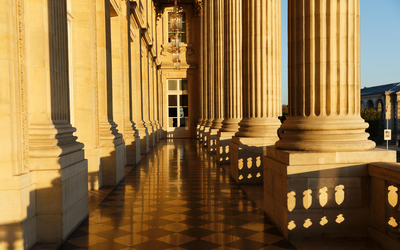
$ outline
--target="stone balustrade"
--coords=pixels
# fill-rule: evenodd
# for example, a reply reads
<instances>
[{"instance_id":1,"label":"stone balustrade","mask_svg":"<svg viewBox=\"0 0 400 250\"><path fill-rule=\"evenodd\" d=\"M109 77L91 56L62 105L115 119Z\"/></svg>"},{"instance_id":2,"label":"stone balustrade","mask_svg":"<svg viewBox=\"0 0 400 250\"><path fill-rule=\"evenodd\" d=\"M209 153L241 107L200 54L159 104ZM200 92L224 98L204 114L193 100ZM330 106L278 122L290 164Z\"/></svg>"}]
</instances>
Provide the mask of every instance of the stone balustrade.
<instances>
[{"instance_id":1,"label":"stone balustrade","mask_svg":"<svg viewBox=\"0 0 400 250\"><path fill-rule=\"evenodd\" d=\"M372 163L367 166L371 180L371 216L369 232L369 237L378 242L386 249L392 250L396 249L400 249L400 206L399 193L398 193L400 185L400 163Z\"/></svg>"}]
</instances>

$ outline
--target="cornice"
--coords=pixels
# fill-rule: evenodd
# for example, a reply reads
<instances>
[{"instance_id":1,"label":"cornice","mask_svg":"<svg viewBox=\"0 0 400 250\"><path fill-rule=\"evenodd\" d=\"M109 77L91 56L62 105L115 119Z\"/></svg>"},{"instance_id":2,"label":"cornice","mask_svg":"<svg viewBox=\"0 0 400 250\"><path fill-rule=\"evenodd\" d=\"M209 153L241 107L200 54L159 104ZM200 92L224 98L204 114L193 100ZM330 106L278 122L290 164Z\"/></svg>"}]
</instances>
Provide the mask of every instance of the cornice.
<instances>
[{"instance_id":1,"label":"cornice","mask_svg":"<svg viewBox=\"0 0 400 250\"><path fill-rule=\"evenodd\" d=\"M148 32L148 29L146 28L140 28L140 32L145 41L147 45L152 45L152 41Z\"/></svg>"},{"instance_id":2,"label":"cornice","mask_svg":"<svg viewBox=\"0 0 400 250\"><path fill-rule=\"evenodd\" d=\"M130 1L130 10L134 17L136 21L138 27L141 28L146 28L146 26L143 15L144 9L143 4L142 6L141 2L135 1ZM140 2L140 6L139 4Z\"/></svg>"}]
</instances>

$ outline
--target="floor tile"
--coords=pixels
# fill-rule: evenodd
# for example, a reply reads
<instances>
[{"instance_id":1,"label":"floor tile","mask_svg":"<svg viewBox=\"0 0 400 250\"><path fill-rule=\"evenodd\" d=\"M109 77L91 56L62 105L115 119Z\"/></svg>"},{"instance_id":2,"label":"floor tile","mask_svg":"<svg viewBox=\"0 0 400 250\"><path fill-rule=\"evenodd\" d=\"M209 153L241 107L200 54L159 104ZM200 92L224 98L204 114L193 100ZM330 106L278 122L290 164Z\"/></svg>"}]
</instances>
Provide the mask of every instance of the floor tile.
<instances>
[{"instance_id":1,"label":"floor tile","mask_svg":"<svg viewBox=\"0 0 400 250\"><path fill-rule=\"evenodd\" d=\"M193 226L182 223L170 223L172 224L168 224L164 226L162 226L163 229L175 232L181 232L191 228L193 228Z\"/></svg>"},{"instance_id":2,"label":"floor tile","mask_svg":"<svg viewBox=\"0 0 400 250\"><path fill-rule=\"evenodd\" d=\"M201 238L215 233L215 231L213 231L206 229L196 227L180 232L183 234L194 237L199 238Z\"/></svg>"},{"instance_id":3,"label":"floor tile","mask_svg":"<svg viewBox=\"0 0 400 250\"><path fill-rule=\"evenodd\" d=\"M233 227L235 228L228 229L224 231L223 232L223 233L232 235L244 238L257 233L259 232L253 230L237 227Z\"/></svg>"},{"instance_id":4,"label":"floor tile","mask_svg":"<svg viewBox=\"0 0 400 250\"><path fill-rule=\"evenodd\" d=\"M272 244L276 243L286 238L282 237L284 236L279 236L262 232L255 234L245 238L247 239L260 242L262 243L269 244L269 245Z\"/></svg>"},{"instance_id":5,"label":"floor tile","mask_svg":"<svg viewBox=\"0 0 400 250\"><path fill-rule=\"evenodd\" d=\"M273 225L261 223L259 222L250 222L239 227L244 228L256 231L264 231L269 229L273 227Z\"/></svg>"},{"instance_id":6,"label":"floor tile","mask_svg":"<svg viewBox=\"0 0 400 250\"><path fill-rule=\"evenodd\" d=\"M126 245L123 245L113 241L106 241L108 242L104 242L89 246L87 249L90 250L111 250L109 249L117 250L121 250L127 247Z\"/></svg>"},{"instance_id":7,"label":"floor tile","mask_svg":"<svg viewBox=\"0 0 400 250\"><path fill-rule=\"evenodd\" d=\"M147 250L151 249L158 250L170 249L170 248L174 247L174 245L163 242L156 240L149 240L149 241L135 245L133 247L134 249L143 250Z\"/></svg>"},{"instance_id":8,"label":"floor tile","mask_svg":"<svg viewBox=\"0 0 400 250\"><path fill-rule=\"evenodd\" d=\"M222 233L216 233L202 238L202 240L210 241L211 242L222 245L226 245L226 244L242 239L239 237Z\"/></svg>"},{"instance_id":9,"label":"floor tile","mask_svg":"<svg viewBox=\"0 0 400 250\"><path fill-rule=\"evenodd\" d=\"M143 236L145 236L151 239L154 239L162 237L168 235L173 234L174 232L158 228L154 228L141 232L137 233Z\"/></svg>"},{"instance_id":10,"label":"floor tile","mask_svg":"<svg viewBox=\"0 0 400 250\"><path fill-rule=\"evenodd\" d=\"M282 239L282 240L272 244L273 246L280 247L286 249L293 250L297 249L291 244L291 242L285 239Z\"/></svg>"},{"instance_id":11,"label":"floor tile","mask_svg":"<svg viewBox=\"0 0 400 250\"><path fill-rule=\"evenodd\" d=\"M189 242L189 243L184 244L179 247L181 247L192 250L197 250L212 249L216 248L222 245L211 242L198 239L197 240Z\"/></svg>"},{"instance_id":12,"label":"floor tile","mask_svg":"<svg viewBox=\"0 0 400 250\"><path fill-rule=\"evenodd\" d=\"M226 218L220 221L219 222L227 224L234 226L239 226L249 223L250 221L242 219L230 217L229 217L227 218Z\"/></svg>"},{"instance_id":13,"label":"floor tile","mask_svg":"<svg viewBox=\"0 0 400 250\"><path fill-rule=\"evenodd\" d=\"M125 236L130 234L129 232L119 229L111 229L113 230L103 231L95 234L95 235L111 240L112 240L119 237Z\"/></svg>"},{"instance_id":14,"label":"floor tile","mask_svg":"<svg viewBox=\"0 0 400 250\"><path fill-rule=\"evenodd\" d=\"M266 244L255 241L253 241L245 239L240 239L240 240L232 242L228 244L226 244L226 246L233 247L239 249L253 250L257 250L262 248L266 246Z\"/></svg>"},{"instance_id":15,"label":"floor tile","mask_svg":"<svg viewBox=\"0 0 400 250\"><path fill-rule=\"evenodd\" d=\"M218 222L214 222L207 224L206 224L199 227L201 228L217 232L225 231L226 230L235 227L230 225Z\"/></svg>"},{"instance_id":16,"label":"floor tile","mask_svg":"<svg viewBox=\"0 0 400 250\"><path fill-rule=\"evenodd\" d=\"M162 237L156 239L159 241L160 241L177 246L196 240L196 239L197 238L186 235L178 233L176 233Z\"/></svg>"},{"instance_id":17,"label":"floor tile","mask_svg":"<svg viewBox=\"0 0 400 250\"><path fill-rule=\"evenodd\" d=\"M114 241L120 244L127 246L131 246L146 242L149 240L148 237L143 236L138 234L130 234L125 236L119 237L114 239Z\"/></svg>"},{"instance_id":18,"label":"floor tile","mask_svg":"<svg viewBox=\"0 0 400 250\"><path fill-rule=\"evenodd\" d=\"M108 241L108 239L104 238L94 235L87 235L89 236L85 236L77 238L72 239L68 239L67 242L78 246L81 247L85 247Z\"/></svg>"}]
</instances>

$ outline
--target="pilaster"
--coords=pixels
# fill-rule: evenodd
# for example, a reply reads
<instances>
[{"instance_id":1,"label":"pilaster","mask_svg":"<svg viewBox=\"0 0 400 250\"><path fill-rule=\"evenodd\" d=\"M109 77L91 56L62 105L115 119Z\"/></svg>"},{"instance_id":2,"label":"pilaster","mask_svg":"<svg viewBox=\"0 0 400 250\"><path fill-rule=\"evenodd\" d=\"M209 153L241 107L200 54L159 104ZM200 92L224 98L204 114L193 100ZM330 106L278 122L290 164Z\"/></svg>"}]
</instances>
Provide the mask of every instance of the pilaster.
<instances>
[{"instance_id":1,"label":"pilaster","mask_svg":"<svg viewBox=\"0 0 400 250\"><path fill-rule=\"evenodd\" d=\"M118 184L122 179L124 175L124 169L125 147L122 136L117 129L117 125L113 119L113 97L112 58L110 57L112 54L112 45L110 40L111 32L111 23L110 4L105 4L104 0L98 1L96 6L97 16L97 42L98 76L98 87L99 123L98 127L99 131L99 144L101 151L101 159L100 163L101 167L102 183L103 185L114 186Z\"/></svg>"},{"instance_id":2,"label":"pilaster","mask_svg":"<svg viewBox=\"0 0 400 250\"><path fill-rule=\"evenodd\" d=\"M68 57L67 1L60 5L52 1L33 2L28 0L21 4L26 5L26 51L27 55L26 60L28 96L32 97L28 101L29 113L29 172L33 173L35 182L35 190L31 190L30 196L35 198L36 233L38 242L62 243L85 218L88 214L88 163L84 156L83 144L79 142L74 134L76 130L70 123L71 118L70 107ZM26 231L21 233L29 235L34 232ZM35 4L37 8L31 8L31 4Z\"/></svg>"}]
</instances>

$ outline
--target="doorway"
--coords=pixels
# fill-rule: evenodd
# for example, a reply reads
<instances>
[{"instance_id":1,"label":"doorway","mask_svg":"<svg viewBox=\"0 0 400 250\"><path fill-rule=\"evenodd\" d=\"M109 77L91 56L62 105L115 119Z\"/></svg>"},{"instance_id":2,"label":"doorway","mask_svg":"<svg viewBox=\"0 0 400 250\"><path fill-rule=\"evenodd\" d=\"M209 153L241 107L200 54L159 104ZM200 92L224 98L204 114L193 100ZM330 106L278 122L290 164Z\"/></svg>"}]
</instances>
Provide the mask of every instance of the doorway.
<instances>
[{"instance_id":1,"label":"doorway","mask_svg":"<svg viewBox=\"0 0 400 250\"><path fill-rule=\"evenodd\" d=\"M187 79L169 79L167 83L168 83L167 99L168 101L168 137L171 138L171 137L176 138L176 137L181 138L190 137L189 122L189 100L188 85L189 83Z\"/></svg>"}]
</instances>

